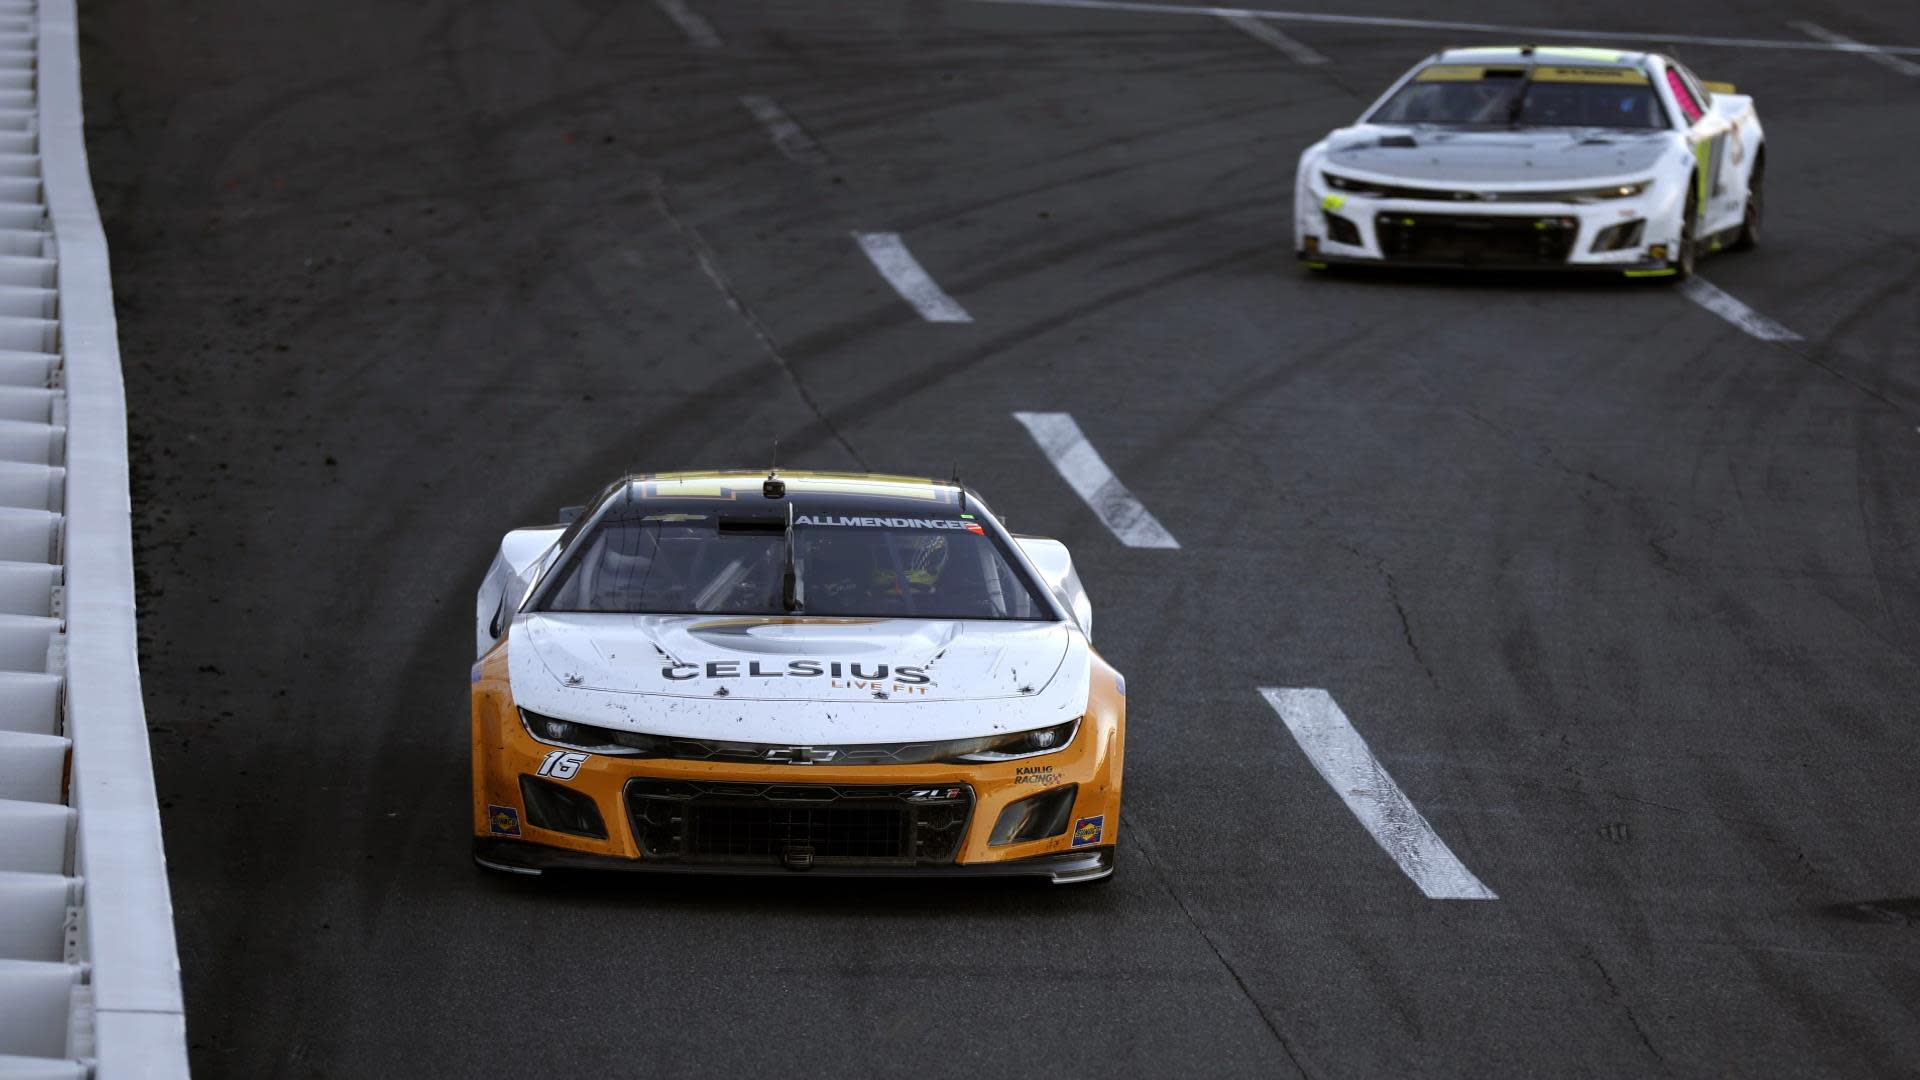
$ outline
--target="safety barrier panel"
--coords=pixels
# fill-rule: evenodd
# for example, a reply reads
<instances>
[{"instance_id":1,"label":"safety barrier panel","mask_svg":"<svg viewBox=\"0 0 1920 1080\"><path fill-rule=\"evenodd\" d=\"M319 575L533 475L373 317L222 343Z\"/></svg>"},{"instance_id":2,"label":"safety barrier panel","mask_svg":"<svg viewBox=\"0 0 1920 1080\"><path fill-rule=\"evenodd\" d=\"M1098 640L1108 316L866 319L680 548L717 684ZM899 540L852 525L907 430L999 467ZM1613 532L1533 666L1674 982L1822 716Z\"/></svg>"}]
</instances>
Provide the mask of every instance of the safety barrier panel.
<instances>
[{"instance_id":1,"label":"safety barrier panel","mask_svg":"<svg viewBox=\"0 0 1920 1080\"><path fill-rule=\"evenodd\" d=\"M160 826L137 664L124 395L105 242L85 160L74 0L0 0L0 1080L73 1078L173 1080L187 1075L183 1006Z\"/></svg>"}]
</instances>

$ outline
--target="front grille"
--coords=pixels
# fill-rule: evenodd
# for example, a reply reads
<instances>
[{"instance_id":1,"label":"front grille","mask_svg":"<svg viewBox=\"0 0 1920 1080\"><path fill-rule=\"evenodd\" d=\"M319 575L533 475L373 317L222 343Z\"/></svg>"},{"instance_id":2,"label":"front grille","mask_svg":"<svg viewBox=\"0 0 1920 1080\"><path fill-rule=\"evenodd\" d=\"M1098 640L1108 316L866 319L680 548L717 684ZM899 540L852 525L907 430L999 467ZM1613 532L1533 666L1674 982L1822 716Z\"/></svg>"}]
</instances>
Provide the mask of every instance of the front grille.
<instances>
[{"instance_id":1,"label":"front grille","mask_svg":"<svg viewBox=\"0 0 1920 1080\"><path fill-rule=\"evenodd\" d=\"M893 786L731 783L635 779L625 789L630 820L643 857L650 861L707 864L788 866L799 869L814 865L859 866L902 866L951 862L958 852L972 808L973 792L964 785Z\"/></svg>"},{"instance_id":2,"label":"front grille","mask_svg":"<svg viewBox=\"0 0 1920 1080\"><path fill-rule=\"evenodd\" d=\"M1459 215L1411 215L1382 213L1376 216L1376 231L1384 257L1388 260L1425 263L1434 262L1498 266L1551 265L1565 262L1577 237L1578 223L1574 218Z\"/></svg>"}]
</instances>

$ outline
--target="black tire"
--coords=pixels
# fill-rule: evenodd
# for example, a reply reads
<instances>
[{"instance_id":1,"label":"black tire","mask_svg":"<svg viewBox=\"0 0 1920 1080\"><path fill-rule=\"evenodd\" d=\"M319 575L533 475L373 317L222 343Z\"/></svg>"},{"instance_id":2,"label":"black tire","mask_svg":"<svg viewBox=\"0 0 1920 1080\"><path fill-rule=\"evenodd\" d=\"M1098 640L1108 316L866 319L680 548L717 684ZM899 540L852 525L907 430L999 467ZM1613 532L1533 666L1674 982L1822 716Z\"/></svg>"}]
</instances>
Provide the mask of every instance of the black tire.
<instances>
[{"instance_id":1,"label":"black tire","mask_svg":"<svg viewBox=\"0 0 1920 1080\"><path fill-rule=\"evenodd\" d=\"M1694 188L1691 181L1683 215L1681 233L1673 262L1676 273L1670 280L1677 282L1686 280L1694 274L1699 247L1698 232L1698 214L1697 199L1693 197Z\"/></svg>"},{"instance_id":2,"label":"black tire","mask_svg":"<svg viewBox=\"0 0 1920 1080\"><path fill-rule=\"evenodd\" d=\"M1747 200L1741 229L1731 249L1742 251L1751 250L1759 246L1764 216L1764 199L1765 157L1763 152L1756 159L1748 186Z\"/></svg>"}]
</instances>

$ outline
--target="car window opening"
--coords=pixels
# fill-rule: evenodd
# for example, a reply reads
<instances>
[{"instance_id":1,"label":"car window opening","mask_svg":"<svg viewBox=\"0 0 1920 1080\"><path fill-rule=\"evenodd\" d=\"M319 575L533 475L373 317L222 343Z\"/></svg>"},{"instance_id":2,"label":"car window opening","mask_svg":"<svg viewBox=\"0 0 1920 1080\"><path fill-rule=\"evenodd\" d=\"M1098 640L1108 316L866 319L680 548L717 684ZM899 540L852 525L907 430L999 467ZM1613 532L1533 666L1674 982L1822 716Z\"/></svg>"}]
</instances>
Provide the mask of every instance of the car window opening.
<instances>
[{"instance_id":1,"label":"car window opening","mask_svg":"<svg viewBox=\"0 0 1920 1080\"><path fill-rule=\"evenodd\" d=\"M612 506L579 540L536 605L541 611L646 614L710 614L969 619L1052 620L1057 616L1004 548L1000 532L984 528L977 517L946 519L938 509L884 505L861 499L862 505L799 505L790 525L787 517L722 515L698 508L634 503Z\"/></svg>"}]
</instances>

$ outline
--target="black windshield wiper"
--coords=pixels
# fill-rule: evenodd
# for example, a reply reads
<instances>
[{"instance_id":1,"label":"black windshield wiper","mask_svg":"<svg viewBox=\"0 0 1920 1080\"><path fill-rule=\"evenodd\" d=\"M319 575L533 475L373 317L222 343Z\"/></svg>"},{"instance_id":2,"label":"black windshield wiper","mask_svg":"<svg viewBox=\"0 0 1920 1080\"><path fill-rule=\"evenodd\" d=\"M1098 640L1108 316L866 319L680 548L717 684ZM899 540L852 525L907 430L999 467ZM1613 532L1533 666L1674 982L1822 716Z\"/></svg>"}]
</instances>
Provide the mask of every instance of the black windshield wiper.
<instances>
[{"instance_id":1,"label":"black windshield wiper","mask_svg":"<svg viewBox=\"0 0 1920 1080\"><path fill-rule=\"evenodd\" d=\"M782 578L782 608L789 613L802 611L804 607L803 593L799 580L794 532L795 527L793 505L790 501L787 505L787 518L784 547L784 566Z\"/></svg>"}]
</instances>

